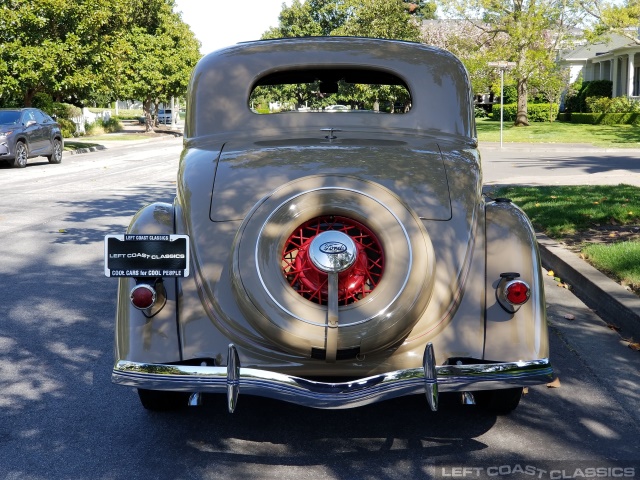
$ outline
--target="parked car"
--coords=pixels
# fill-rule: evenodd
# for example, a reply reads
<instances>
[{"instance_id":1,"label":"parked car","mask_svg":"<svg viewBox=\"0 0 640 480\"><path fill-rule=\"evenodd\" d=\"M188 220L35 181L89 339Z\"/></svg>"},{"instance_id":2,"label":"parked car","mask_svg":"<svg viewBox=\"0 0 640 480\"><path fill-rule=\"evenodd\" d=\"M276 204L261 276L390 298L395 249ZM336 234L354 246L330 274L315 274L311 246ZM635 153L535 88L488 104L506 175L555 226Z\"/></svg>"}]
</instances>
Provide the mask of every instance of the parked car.
<instances>
[{"instance_id":1,"label":"parked car","mask_svg":"<svg viewBox=\"0 0 640 480\"><path fill-rule=\"evenodd\" d=\"M344 111L342 112L351 110L350 109L348 106L343 105L332 105L325 107L325 111L339 111L337 112Z\"/></svg>"},{"instance_id":2,"label":"parked car","mask_svg":"<svg viewBox=\"0 0 640 480\"><path fill-rule=\"evenodd\" d=\"M117 232L105 238L105 275L119 278L112 381L136 388L144 408L158 410L198 404L205 393L226 393L229 411L236 409L239 394L258 395L318 408L348 408L406 395L423 394L432 410L438 409L439 392L457 392L462 400L502 413L516 409L525 386L552 381L542 275L535 235L526 214L507 199L484 198L470 82L463 64L448 52L421 44L377 39L311 37L242 43L207 55L196 67L189 87L184 149L178 170L175 202L156 202L137 212L125 234ZM367 91L372 101L390 92L412 107L402 114L367 111L367 104L360 114L336 115L317 110L260 114L250 106L279 99L280 85L308 92L309 99Z\"/></svg>"},{"instance_id":3,"label":"parked car","mask_svg":"<svg viewBox=\"0 0 640 480\"><path fill-rule=\"evenodd\" d=\"M172 114L172 110L170 109L160 109L158 112L157 117L158 123L163 124L172 124L173 120L171 119L175 117L177 123L178 117L178 113Z\"/></svg>"},{"instance_id":4,"label":"parked car","mask_svg":"<svg viewBox=\"0 0 640 480\"><path fill-rule=\"evenodd\" d=\"M18 109L0 109L0 161L10 162L14 166L20 168L26 167L29 158L40 156L45 156L50 163L57 164L61 162L64 142L59 124L41 110L34 108L20 108Z\"/></svg>"}]
</instances>

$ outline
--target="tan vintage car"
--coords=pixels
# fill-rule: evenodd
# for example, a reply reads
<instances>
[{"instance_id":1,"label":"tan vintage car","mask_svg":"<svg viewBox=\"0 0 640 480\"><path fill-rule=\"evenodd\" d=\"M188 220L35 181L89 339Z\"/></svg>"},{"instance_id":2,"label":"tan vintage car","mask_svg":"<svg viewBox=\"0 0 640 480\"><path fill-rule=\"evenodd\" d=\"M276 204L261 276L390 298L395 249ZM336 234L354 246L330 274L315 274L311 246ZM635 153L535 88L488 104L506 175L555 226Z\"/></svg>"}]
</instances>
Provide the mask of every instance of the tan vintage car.
<instances>
[{"instance_id":1,"label":"tan vintage car","mask_svg":"<svg viewBox=\"0 0 640 480\"><path fill-rule=\"evenodd\" d=\"M524 213L507 199L484 198L470 83L463 64L450 53L421 44L376 39L315 37L242 43L210 54L198 63L190 83L184 143L174 204L154 203L135 214L127 233L105 238L105 275L119 278L112 382L137 388L143 407L157 411L201 403L203 393L226 393L229 411L235 410L240 394L263 396L316 408L350 408L405 395L424 394L432 411L437 409L439 392L458 392L462 400L503 414L517 407L524 387L552 380L540 259L532 227ZM324 107L343 104L340 114Z\"/></svg>"}]
</instances>

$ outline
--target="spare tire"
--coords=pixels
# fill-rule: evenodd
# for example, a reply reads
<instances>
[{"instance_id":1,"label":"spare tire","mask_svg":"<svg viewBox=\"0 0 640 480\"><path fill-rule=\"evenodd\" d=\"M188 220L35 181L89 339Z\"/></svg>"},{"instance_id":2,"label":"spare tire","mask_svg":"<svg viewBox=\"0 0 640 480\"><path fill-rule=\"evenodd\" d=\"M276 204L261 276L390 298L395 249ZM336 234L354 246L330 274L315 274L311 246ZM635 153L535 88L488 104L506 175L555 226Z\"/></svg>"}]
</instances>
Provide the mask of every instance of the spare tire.
<instances>
[{"instance_id":1,"label":"spare tire","mask_svg":"<svg viewBox=\"0 0 640 480\"><path fill-rule=\"evenodd\" d=\"M309 259L308 249L315 236L328 230L336 230L352 238L358 257L350 268L339 275L337 359L347 358L384 349L402 340L419 319L427 305L432 291L435 263L433 248L423 224L414 212L392 192L379 184L350 177L321 175L301 178L285 185L265 197L249 212L238 231L234 245L232 280L237 301L243 313L255 328L283 350L310 357L324 358L327 336L327 274L317 269Z\"/></svg>"}]
</instances>

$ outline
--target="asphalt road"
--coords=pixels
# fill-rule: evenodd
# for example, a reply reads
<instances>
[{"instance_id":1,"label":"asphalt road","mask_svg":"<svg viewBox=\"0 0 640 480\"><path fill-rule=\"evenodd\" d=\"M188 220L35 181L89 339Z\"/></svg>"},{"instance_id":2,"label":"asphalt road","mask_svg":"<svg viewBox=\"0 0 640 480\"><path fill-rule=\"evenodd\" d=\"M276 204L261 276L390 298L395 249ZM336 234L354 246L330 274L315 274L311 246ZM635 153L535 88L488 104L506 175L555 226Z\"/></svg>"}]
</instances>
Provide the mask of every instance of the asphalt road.
<instances>
[{"instance_id":1,"label":"asphalt road","mask_svg":"<svg viewBox=\"0 0 640 480\"><path fill-rule=\"evenodd\" d=\"M640 478L640 355L626 347L611 329L567 291L546 278L552 359L560 381L560 388L531 387L514 414L498 417L459 403L454 395L442 398L440 412L430 413L424 398L417 396L345 411L319 411L241 395L236 413L227 414L224 398L208 397L202 407L167 414L149 413L140 406L134 390L110 384L116 281L103 275L103 235L123 232L133 213L150 201L172 201L181 140L168 140L64 158L62 165L49 165L44 158L30 161L25 170L0 168L0 408L0 479L289 479L572 478L577 469L599 468L604 477Z\"/></svg>"},{"instance_id":2,"label":"asphalt road","mask_svg":"<svg viewBox=\"0 0 640 480\"><path fill-rule=\"evenodd\" d=\"M483 163L484 182L489 185L508 184L552 185L616 185L621 183L640 186L640 149L627 149L586 147L578 144L512 144L504 143L502 149L499 143L481 143L480 147Z\"/></svg>"}]
</instances>

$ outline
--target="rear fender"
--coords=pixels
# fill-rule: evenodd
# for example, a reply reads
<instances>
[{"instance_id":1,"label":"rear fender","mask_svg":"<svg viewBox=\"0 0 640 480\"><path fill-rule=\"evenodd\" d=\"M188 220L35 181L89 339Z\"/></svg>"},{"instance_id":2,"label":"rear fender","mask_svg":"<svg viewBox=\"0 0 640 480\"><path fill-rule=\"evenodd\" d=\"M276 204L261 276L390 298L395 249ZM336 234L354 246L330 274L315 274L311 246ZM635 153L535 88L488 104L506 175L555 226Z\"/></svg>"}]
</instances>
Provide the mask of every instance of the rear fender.
<instances>
[{"instance_id":1,"label":"rear fender","mask_svg":"<svg viewBox=\"0 0 640 480\"><path fill-rule=\"evenodd\" d=\"M485 322L486 326L484 359L490 361L515 361L548 358L549 350L544 291L538 247L534 231L528 218L521 209L506 199L485 203L486 227L486 299ZM514 272L519 273L519 278L528 284L531 290L531 295L528 301L515 312L510 312L500 305L496 294L501 273Z\"/></svg>"},{"instance_id":2,"label":"rear fender","mask_svg":"<svg viewBox=\"0 0 640 480\"><path fill-rule=\"evenodd\" d=\"M115 354L116 362L121 360L148 363L168 363L181 360L177 321L177 278L163 278L162 280L166 294L166 303L162 309L149 319L144 312L133 307L129 298L131 290L136 284L136 278L120 278L118 287L115 338ZM138 211L127 230L128 234L174 234L174 206L167 203L153 203Z\"/></svg>"}]
</instances>

